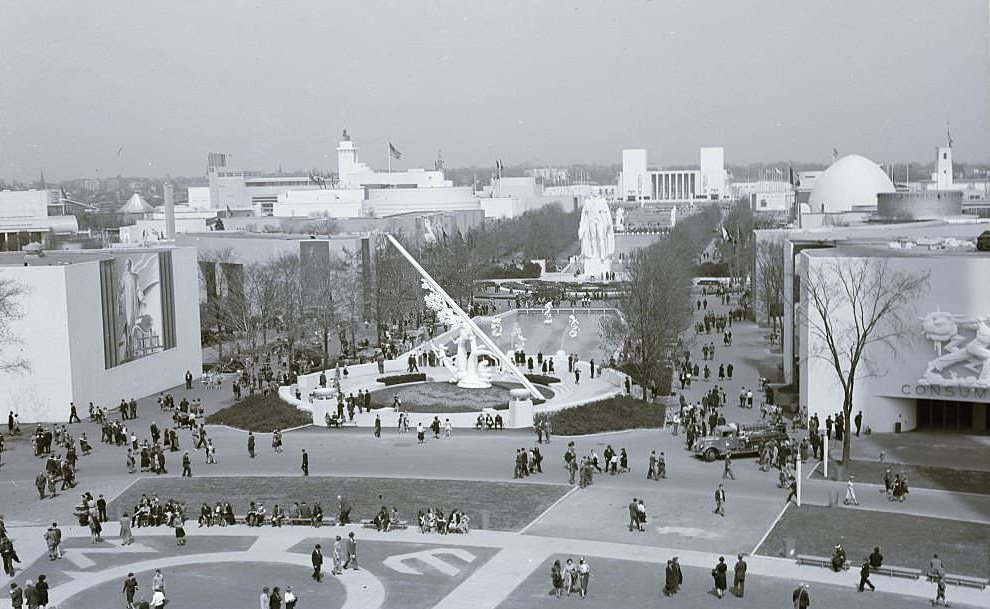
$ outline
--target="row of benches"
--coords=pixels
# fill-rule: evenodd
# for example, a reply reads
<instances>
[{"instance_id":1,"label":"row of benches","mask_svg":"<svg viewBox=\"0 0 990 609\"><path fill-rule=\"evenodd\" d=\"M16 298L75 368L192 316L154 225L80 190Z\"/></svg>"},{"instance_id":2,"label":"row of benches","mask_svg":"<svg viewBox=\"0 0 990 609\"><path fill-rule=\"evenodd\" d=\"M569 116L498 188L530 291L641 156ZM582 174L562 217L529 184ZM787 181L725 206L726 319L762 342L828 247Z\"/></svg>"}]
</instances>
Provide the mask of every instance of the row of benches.
<instances>
[{"instance_id":1,"label":"row of benches","mask_svg":"<svg viewBox=\"0 0 990 609\"><path fill-rule=\"evenodd\" d=\"M314 526L312 518L302 518L304 517L289 518L287 515L284 520L285 524L292 525L299 525ZM323 516L320 522L320 525L334 526L337 522L337 519L330 516ZM246 515L235 515L235 524L247 524L247 519ZM270 514L265 514L265 526L271 526L271 518Z\"/></svg>"},{"instance_id":2,"label":"row of benches","mask_svg":"<svg viewBox=\"0 0 990 609\"><path fill-rule=\"evenodd\" d=\"M922 577L923 573L920 569L887 565L875 568L871 568L871 572L877 574L916 580ZM956 574L944 574L943 579L947 585L956 585L983 589L990 585L989 579ZM811 565L830 569L832 565L831 557L800 554L796 557L799 565Z\"/></svg>"}]
</instances>

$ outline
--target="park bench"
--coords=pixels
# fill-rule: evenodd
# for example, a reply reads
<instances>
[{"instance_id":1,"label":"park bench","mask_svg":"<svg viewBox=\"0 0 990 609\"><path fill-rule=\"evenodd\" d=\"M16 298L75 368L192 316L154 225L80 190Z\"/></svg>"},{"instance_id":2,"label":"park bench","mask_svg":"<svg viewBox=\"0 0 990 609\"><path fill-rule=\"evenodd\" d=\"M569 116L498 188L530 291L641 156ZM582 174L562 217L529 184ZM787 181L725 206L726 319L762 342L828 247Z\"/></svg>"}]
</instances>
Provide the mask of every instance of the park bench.
<instances>
[{"instance_id":1,"label":"park bench","mask_svg":"<svg viewBox=\"0 0 990 609\"><path fill-rule=\"evenodd\" d=\"M399 520L398 522L394 522L390 523L390 530L403 530L408 529L409 525L407 520ZM372 519L364 519L359 523L365 528L376 529L377 527Z\"/></svg>"},{"instance_id":2,"label":"park bench","mask_svg":"<svg viewBox=\"0 0 990 609\"><path fill-rule=\"evenodd\" d=\"M313 526L313 519L302 517L290 518L286 517L286 522L291 525L300 525ZM321 519L320 525L326 525L331 526L336 524L336 518L324 515Z\"/></svg>"},{"instance_id":3,"label":"park bench","mask_svg":"<svg viewBox=\"0 0 990 609\"><path fill-rule=\"evenodd\" d=\"M831 568L831 558L811 555L800 554L796 556L797 563L800 565L808 565L819 566L825 568Z\"/></svg>"},{"instance_id":4,"label":"park bench","mask_svg":"<svg viewBox=\"0 0 990 609\"><path fill-rule=\"evenodd\" d=\"M919 569L885 565L878 567L871 567L871 572L892 577L898 577L910 579L919 579L923 572Z\"/></svg>"},{"instance_id":5,"label":"park bench","mask_svg":"<svg viewBox=\"0 0 990 609\"><path fill-rule=\"evenodd\" d=\"M947 574L943 577L943 581L947 584L977 588L982 590L986 588L990 583L987 578L983 578L954 574Z\"/></svg>"},{"instance_id":6,"label":"park bench","mask_svg":"<svg viewBox=\"0 0 990 609\"><path fill-rule=\"evenodd\" d=\"M301 525L312 526L312 518L296 517L298 518L290 518L286 515L284 522L291 525ZM331 526L336 524L336 518L324 515L320 523L322 525L326 525ZM242 514L240 515L235 515L235 524L247 524L246 518L247 518L246 514ZM271 516L266 513L264 524L263 526L271 526Z\"/></svg>"}]
</instances>

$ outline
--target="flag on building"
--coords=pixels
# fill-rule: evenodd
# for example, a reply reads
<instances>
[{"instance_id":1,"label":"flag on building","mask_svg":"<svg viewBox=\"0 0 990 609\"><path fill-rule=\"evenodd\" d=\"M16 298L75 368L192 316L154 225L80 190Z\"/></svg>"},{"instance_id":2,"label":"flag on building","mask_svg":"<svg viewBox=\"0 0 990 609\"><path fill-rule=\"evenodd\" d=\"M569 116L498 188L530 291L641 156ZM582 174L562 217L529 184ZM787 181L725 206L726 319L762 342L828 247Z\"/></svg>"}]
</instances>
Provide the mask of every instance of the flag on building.
<instances>
[{"instance_id":1,"label":"flag on building","mask_svg":"<svg viewBox=\"0 0 990 609\"><path fill-rule=\"evenodd\" d=\"M397 160L401 160L402 156L401 152L389 141L388 145L389 151L390 156Z\"/></svg>"},{"instance_id":2,"label":"flag on building","mask_svg":"<svg viewBox=\"0 0 990 609\"><path fill-rule=\"evenodd\" d=\"M497 159L496 164L497 170L500 175L504 167L502 161L499 159Z\"/></svg>"},{"instance_id":3,"label":"flag on building","mask_svg":"<svg viewBox=\"0 0 990 609\"><path fill-rule=\"evenodd\" d=\"M947 130L947 143L949 148L953 148L953 140L951 136L951 133L949 129L949 124L948 121L946 126Z\"/></svg>"}]
</instances>

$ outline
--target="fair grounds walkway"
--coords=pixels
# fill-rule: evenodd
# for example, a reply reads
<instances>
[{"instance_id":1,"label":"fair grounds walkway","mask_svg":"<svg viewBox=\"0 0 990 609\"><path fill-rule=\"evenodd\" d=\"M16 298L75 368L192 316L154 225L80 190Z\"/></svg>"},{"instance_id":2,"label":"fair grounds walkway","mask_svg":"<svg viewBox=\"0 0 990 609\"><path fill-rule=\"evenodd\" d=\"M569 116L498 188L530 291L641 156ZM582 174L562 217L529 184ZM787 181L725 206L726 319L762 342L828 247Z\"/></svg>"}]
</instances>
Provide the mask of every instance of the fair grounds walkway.
<instances>
[{"instance_id":1,"label":"fair grounds walkway","mask_svg":"<svg viewBox=\"0 0 990 609\"><path fill-rule=\"evenodd\" d=\"M879 592L856 593L857 571L838 573L771 556L746 556L749 567L745 598L718 599L712 591L711 568L722 554L731 566L737 553L753 553L781 513L786 492L776 488L776 475L760 472L751 459L735 460L735 480L724 480L728 498L725 518L713 514L712 492L721 479L722 464L701 462L685 449L683 433L674 437L670 430L642 430L573 438L558 437L543 447L544 472L515 483L559 485L563 498L516 530L474 530L467 535L422 534L414 528L385 534L359 527L196 528L197 505L190 506L189 545L176 548L170 529L135 529L136 544L120 548L115 523L105 525L106 542L94 545L70 515L81 491L103 494L111 501L143 477L136 490L156 488L152 474L126 474L123 448L100 445L98 427L86 423L71 426L74 432L86 430L96 450L81 460L78 488L39 502L32 480L44 462L31 456L27 443L9 444L0 473L0 507L21 559L16 578L20 585L44 572L52 582L52 606L77 609L103 609L124 602L119 590L126 572L136 572L143 593L150 595L150 576L157 567L165 573L170 607L255 607L261 586L292 585L302 607L489 608L507 609L540 606L548 600L550 564L556 559L587 557L593 572L589 598L580 602L587 607L644 607L662 603L662 568L668 558L679 556L686 584L674 602L687 607L790 607L790 593L799 582L810 583L813 607L874 607L895 609L926 605L935 594L931 583L873 577ZM162 488L197 488L230 479L248 489L257 475L300 479L300 450L310 454L311 481L332 497L338 476L379 481L386 496L391 477L418 481L436 495L436 505L445 509L445 479L510 482L515 449L532 446L536 436L524 431L486 432L458 429L452 437L420 444L389 426L377 440L367 428L331 431L313 426L285 433L285 453L272 454L269 434L258 434L258 458L247 457L244 432L213 426L209 432L218 450L218 465L205 465L203 451L192 452L194 478L180 479L179 452L168 455L168 475L158 479ZM770 361L759 330L750 324L733 324L734 346L723 347L715 334L698 338L717 343L716 361L734 361L734 380L725 383L731 420L757 420L760 411L738 409L733 398L743 386L757 388L760 367ZM860 489L861 508L987 522L990 510L986 496L914 490L906 504L881 502L879 494ZM590 488L568 490L562 457L567 441L574 440L579 455L594 449L600 457L606 445L628 450L633 471L615 476L598 475ZM356 531L362 568L318 584L310 578L309 553L318 542L329 556L333 536ZM51 521L59 521L66 538L64 559L49 562L41 533ZM990 607L990 591L949 587L952 605ZM632 497L644 498L650 516L644 532L628 531L627 506ZM656 482L644 479L649 450L665 451L669 478ZM841 482L807 481L804 501L824 505ZM135 428L141 438L154 418L164 419L153 405L143 402ZM195 388L210 411L229 400L229 389L221 393ZM854 445L867 459L884 437L859 438ZM699 381L685 392L693 403L714 381ZM0 580L0 609L8 607L6 577ZM192 447L189 431L179 434L183 450ZM856 518L857 509L833 508ZM902 434L897 443L910 443L912 434ZM413 517L409 506L400 506L406 519Z\"/></svg>"}]
</instances>

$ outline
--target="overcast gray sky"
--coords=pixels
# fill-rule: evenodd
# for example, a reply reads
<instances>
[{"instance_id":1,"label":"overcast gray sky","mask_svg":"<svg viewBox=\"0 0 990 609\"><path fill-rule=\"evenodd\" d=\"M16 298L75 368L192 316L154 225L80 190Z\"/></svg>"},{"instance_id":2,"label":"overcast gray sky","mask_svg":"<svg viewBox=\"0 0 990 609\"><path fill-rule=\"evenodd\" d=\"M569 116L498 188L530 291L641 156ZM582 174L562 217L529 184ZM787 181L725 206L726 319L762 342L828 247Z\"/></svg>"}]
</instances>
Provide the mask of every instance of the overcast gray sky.
<instances>
[{"instance_id":1,"label":"overcast gray sky","mask_svg":"<svg viewBox=\"0 0 990 609\"><path fill-rule=\"evenodd\" d=\"M342 128L348 128L367 163L383 168L388 137L405 154L398 166L431 166L440 149L448 166L530 163L553 164L620 162L622 148L647 147L651 165L695 163L700 145L723 145L728 163L783 160L828 161L832 148L882 161L930 160L950 121L957 160L990 160L990 23L987 0L713 1L454 0L239 2L101 0L97 2L0 0L0 177L33 180L43 168L48 179L126 175L201 175L209 151L227 152L238 169L335 168L334 150Z\"/></svg>"}]
</instances>

